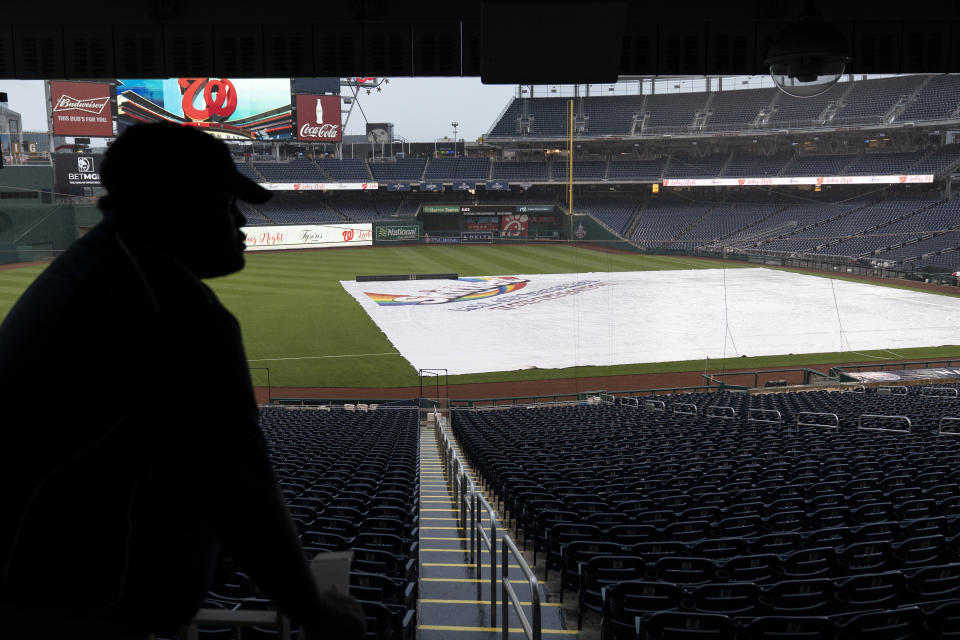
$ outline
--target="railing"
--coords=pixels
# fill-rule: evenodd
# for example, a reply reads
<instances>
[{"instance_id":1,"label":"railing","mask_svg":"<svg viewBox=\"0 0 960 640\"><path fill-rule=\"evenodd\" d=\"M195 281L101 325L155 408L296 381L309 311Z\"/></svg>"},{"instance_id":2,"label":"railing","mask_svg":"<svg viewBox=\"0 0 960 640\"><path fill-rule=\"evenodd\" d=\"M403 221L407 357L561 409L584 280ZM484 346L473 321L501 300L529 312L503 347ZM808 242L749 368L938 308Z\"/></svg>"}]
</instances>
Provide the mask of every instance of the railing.
<instances>
[{"instance_id":1,"label":"railing","mask_svg":"<svg viewBox=\"0 0 960 640\"><path fill-rule=\"evenodd\" d=\"M540 595L536 577L527 564L509 535L504 534L502 541L502 562L501 591L502 613L502 640L507 640L509 636L509 630L508 626L509 614L508 599L517 614L524 634L530 640L541 640L542 627ZM531 588L532 621L529 623L520 605L520 599L509 579L509 564L510 554L515 557Z\"/></svg>"},{"instance_id":2,"label":"railing","mask_svg":"<svg viewBox=\"0 0 960 640\"><path fill-rule=\"evenodd\" d=\"M721 405L711 405L706 408L705 413L705 417L710 418L733 419L737 418L737 412L733 407Z\"/></svg>"},{"instance_id":3,"label":"railing","mask_svg":"<svg viewBox=\"0 0 960 640\"><path fill-rule=\"evenodd\" d=\"M243 638L242 629L246 627L274 627L279 631L275 637L279 640L291 640L291 627L289 619L276 611L244 610L229 610L204 608L197 611L190 623L181 629L181 636L186 640L199 640L200 636L199 627L204 626L230 626L234 637L238 640Z\"/></svg>"},{"instance_id":4,"label":"railing","mask_svg":"<svg viewBox=\"0 0 960 640\"><path fill-rule=\"evenodd\" d=\"M446 420L435 407L433 411L435 429L441 454L441 461L448 484L460 509L458 519L459 524L466 534L470 563L475 564L478 577L478 590L482 579L482 552L487 548L490 555L490 584L491 626L496 626L497 622L497 521L495 511L486 499L477 491L453 445L452 437L447 433ZM502 638L507 639L509 635L509 606L513 606L519 617L521 626L528 640L541 640L542 633L541 602L537 579L509 534L504 531L500 540L502 551L501 574L501 601L502 613L500 621ZM531 587L532 620L528 620L520 605L520 600L509 578L510 558L512 554ZM489 533L485 530L481 515L484 511L489 519Z\"/></svg>"},{"instance_id":5,"label":"railing","mask_svg":"<svg viewBox=\"0 0 960 640\"><path fill-rule=\"evenodd\" d=\"M904 396L908 395L908 389L904 386L877 386L877 395Z\"/></svg>"},{"instance_id":6,"label":"railing","mask_svg":"<svg viewBox=\"0 0 960 640\"><path fill-rule=\"evenodd\" d=\"M834 413L814 412L799 412L796 416L796 427L805 426L811 426L840 429L840 423L838 415ZM817 420L824 418L832 418L831 422L801 422L801 417L813 418Z\"/></svg>"},{"instance_id":7,"label":"railing","mask_svg":"<svg viewBox=\"0 0 960 640\"><path fill-rule=\"evenodd\" d=\"M748 422L752 422L774 424L778 424L782 425L783 421L780 411L777 410L752 408L748 410L747 419Z\"/></svg>"},{"instance_id":8,"label":"railing","mask_svg":"<svg viewBox=\"0 0 960 640\"><path fill-rule=\"evenodd\" d=\"M920 397L941 398L955 399L959 396L957 388L951 387L926 387L921 389Z\"/></svg>"},{"instance_id":9,"label":"railing","mask_svg":"<svg viewBox=\"0 0 960 640\"><path fill-rule=\"evenodd\" d=\"M695 403L674 403L672 406L672 413L678 415L690 415L694 416L698 415L698 409Z\"/></svg>"},{"instance_id":10,"label":"railing","mask_svg":"<svg viewBox=\"0 0 960 640\"><path fill-rule=\"evenodd\" d=\"M858 417L858 429L865 431L876 431L900 433L910 433L912 428L912 423L908 416L879 415L875 414L864 414ZM905 424L907 428L897 428L882 426L862 426L865 418L869 421L874 420L880 421L880 424L893 422L897 424Z\"/></svg>"},{"instance_id":11,"label":"railing","mask_svg":"<svg viewBox=\"0 0 960 640\"><path fill-rule=\"evenodd\" d=\"M938 435L960 435L960 432L956 432L944 431L944 424L955 424L960 425L960 417L953 417L945 416L940 419L938 426Z\"/></svg>"}]
</instances>

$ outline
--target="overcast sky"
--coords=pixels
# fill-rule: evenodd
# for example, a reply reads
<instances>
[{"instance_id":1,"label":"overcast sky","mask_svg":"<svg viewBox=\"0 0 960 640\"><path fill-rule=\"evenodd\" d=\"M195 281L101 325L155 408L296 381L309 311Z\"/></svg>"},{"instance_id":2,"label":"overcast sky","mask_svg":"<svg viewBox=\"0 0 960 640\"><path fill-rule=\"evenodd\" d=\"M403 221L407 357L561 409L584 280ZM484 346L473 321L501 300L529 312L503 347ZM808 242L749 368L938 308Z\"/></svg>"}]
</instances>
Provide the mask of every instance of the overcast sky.
<instances>
[{"instance_id":1,"label":"overcast sky","mask_svg":"<svg viewBox=\"0 0 960 640\"><path fill-rule=\"evenodd\" d=\"M381 86L382 91L372 90L370 96L362 89L359 98L360 107L353 110L344 133L366 135L364 113L370 122L392 122L395 126L395 134L412 141L429 141L446 136L453 136L452 122L459 122L457 138L475 140L489 129L515 92L515 85L483 85L478 78L396 78ZM43 87L42 81L0 80L0 90L8 93L9 101L8 107L22 114L24 131L42 131L47 129Z\"/></svg>"}]
</instances>

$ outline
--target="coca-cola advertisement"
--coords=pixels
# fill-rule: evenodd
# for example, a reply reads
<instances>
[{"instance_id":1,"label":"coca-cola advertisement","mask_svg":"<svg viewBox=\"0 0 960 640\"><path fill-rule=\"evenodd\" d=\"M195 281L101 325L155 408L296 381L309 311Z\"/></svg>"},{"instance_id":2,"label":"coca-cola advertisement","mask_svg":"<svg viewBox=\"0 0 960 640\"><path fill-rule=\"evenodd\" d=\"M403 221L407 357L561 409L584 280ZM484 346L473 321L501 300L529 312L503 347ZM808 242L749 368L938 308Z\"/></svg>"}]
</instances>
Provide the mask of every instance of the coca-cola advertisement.
<instances>
[{"instance_id":1,"label":"coca-cola advertisement","mask_svg":"<svg viewBox=\"0 0 960 640\"><path fill-rule=\"evenodd\" d=\"M114 135L113 126L113 111L111 105L111 85L107 83L50 81L52 119L54 134L66 136L87 136L110 137Z\"/></svg>"},{"instance_id":2,"label":"coca-cola advertisement","mask_svg":"<svg viewBox=\"0 0 960 640\"><path fill-rule=\"evenodd\" d=\"M342 141L341 112L340 96L302 94L296 96L296 137L297 141L322 142L332 143Z\"/></svg>"}]
</instances>

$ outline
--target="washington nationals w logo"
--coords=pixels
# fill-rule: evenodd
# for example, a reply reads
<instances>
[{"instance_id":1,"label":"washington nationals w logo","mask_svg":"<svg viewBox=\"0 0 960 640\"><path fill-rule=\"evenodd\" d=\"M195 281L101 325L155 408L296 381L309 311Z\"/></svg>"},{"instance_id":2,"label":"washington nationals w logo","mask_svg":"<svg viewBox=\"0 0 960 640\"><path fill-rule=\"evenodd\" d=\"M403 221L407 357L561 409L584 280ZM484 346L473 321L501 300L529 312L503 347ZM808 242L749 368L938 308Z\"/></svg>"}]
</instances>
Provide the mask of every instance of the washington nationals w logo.
<instances>
[{"instance_id":1,"label":"washington nationals w logo","mask_svg":"<svg viewBox=\"0 0 960 640\"><path fill-rule=\"evenodd\" d=\"M236 88L230 80L226 79L192 78L178 78L178 84L183 95L182 102L182 107L184 115L191 120L200 122L207 121L222 122L229 118L235 111L237 107L237 97ZM201 91L205 107L201 108L196 107L197 96Z\"/></svg>"}]
</instances>

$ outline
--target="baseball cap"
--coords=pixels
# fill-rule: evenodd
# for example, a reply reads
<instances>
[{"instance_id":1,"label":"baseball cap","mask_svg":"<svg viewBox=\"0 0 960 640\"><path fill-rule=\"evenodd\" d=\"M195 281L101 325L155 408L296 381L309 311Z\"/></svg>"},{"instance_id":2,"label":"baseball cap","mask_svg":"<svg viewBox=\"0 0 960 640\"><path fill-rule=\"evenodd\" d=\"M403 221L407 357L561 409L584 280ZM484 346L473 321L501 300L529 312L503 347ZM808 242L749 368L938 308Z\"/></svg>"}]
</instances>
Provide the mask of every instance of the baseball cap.
<instances>
[{"instance_id":1,"label":"baseball cap","mask_svg":"<svg viewBox=\"0 0 960 640\"><path fill-rule=\"evenodd\" d=\"M166 122L134 125L125 130L107 150L101 170L101 182L114 202L135 203L159 197L167 198L188 197L219 191L235 195L239 199L255 204L268 201L273 194L240 173L237 169L226 144L216 138L193 127Z\"/></svg>"}]
</instances>

